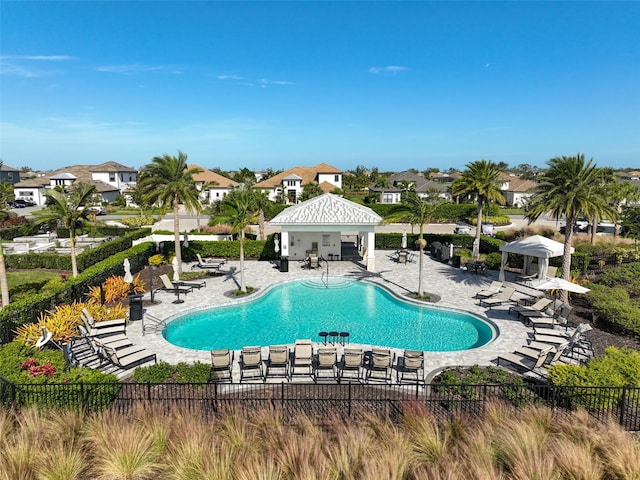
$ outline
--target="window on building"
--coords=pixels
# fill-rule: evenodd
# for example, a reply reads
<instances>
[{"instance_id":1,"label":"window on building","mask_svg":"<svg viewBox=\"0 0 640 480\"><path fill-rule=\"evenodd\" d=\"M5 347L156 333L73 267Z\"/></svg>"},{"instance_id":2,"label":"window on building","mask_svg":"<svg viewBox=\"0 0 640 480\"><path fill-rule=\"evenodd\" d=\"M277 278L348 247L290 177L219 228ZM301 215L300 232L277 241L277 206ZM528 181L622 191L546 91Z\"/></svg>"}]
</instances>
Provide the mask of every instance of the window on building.
<instances>
[{"instance_id":1,"label":"window on building","mask_svg":"<svg viewBox=\"0 0 640 480\"><path fill-rule=\"evenodd\" d=\"M323 234L322 237L322 246L330 246L330 235L326 234Z\"/></svg>"},{"instance_id":2,"label":"window on building","mask_svg":"<svg viewBox=\"0 0 640 480\"><path fill-rule=\"evenodd\" d=\"M116 177L115 173L111 173L110 175L109 173L109 180L110 182L114 182L116 181Z\"/></svg>"},{"instance_id":3,"label":"window on building","mask_svg":"<svg viewBox=\"0 0 640 480\"><path fill-rule=\"evenodd\" d=\"M389 204L393 203L393 194L386 194L386 192L383 196L383 198L382 203Z\"/></svg>"},{"instance_id":4,"label":"window on building","mask_svg":"<svg viewBox=\"0 0 640 480\"><path fill-rule=\"evenodd\" d=\"M337 184L339 181L339 175L335 175L334 178L334 180Z\"/></svg>"},{"instance_id":5,"label":"window on building","mask_svg":"<svg viewBox=\"0 0 640 480\"><path fill-rule=\"evenodd\" d=\"M12 180L13 178L13 172L7 172L7 176L9 180Z\"/></svg>"}]
</instances>

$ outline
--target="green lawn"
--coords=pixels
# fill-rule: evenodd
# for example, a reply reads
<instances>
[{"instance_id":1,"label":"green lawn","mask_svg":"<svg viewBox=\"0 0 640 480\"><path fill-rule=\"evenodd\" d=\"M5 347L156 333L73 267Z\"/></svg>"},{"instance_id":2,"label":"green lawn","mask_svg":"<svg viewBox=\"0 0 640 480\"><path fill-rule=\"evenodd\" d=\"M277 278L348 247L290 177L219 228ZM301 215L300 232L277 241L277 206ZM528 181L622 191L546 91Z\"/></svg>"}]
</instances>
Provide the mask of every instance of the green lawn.
<instances>
[{"instance_id":1,"label":"green lawn","mask_svg":"<svg viewBox=\"0 0 640 480\"><path fill-rule=\"evenodd\" d=\"M23 271L7 272L7 279L9 290L19 287L21 285L36 283L43 283L53 278L61 276L59 272L43 270L25 270Z\"/></svg>"}]
</instances>

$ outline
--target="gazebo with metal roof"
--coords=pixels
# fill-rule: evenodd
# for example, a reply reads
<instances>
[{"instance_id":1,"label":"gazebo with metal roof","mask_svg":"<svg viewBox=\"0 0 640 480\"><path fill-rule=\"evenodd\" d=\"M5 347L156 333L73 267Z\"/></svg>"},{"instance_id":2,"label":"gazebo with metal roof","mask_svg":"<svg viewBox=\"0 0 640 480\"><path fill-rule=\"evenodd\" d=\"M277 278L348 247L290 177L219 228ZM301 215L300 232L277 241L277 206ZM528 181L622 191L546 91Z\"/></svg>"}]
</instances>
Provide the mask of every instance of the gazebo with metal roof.
<instances>
[{"instance_id":1,"label":"gazebo with metal roof","mask_svg":"<svg viewBox=\"0 0 640 480\"><path fill-rule=\"evenodd\" d=\"M358 246L361 250L364 263L368 271L375 271L375 226L381 223L382 218L369 208L333 194L327 193L285 209L270 222L271 226L281 226L281 255L292 260L304 260L312 252L323 258L340 260L342 256L342 234L354 232L358 235Z\"/></svg>"}]
</instances>

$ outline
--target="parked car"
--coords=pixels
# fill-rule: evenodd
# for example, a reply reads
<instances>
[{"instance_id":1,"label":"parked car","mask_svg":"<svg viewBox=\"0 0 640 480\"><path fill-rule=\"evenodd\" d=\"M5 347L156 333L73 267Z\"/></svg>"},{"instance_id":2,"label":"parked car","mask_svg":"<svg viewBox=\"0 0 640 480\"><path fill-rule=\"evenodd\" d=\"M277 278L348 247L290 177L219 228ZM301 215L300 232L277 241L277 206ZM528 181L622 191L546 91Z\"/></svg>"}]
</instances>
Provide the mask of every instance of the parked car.
<instances>
[{"instance_id":1,"label":"parked car","mask_svg":"<svg viewBox=\"0 0 640 480\"><path fill-rule=\"evenodd\" d=\"M86 210L89 214L98 215L103 215L107 212L103 206L90 206L86 208Z\"/></svg>"},{"instance_id":2,"label":"parked car","mask_svg":"<svg viewBox=\"0 0 640 480\"><path fill-rule=\"evenodd\" d=\"M454 234L470 234L472 226L463 222L459 221L461 222L456 222L456 226L454 230Z\"/></svg>"},{"instance_id":3,"label":"parked car","mask_svg":"<svg viewBox=\"0 0 640 480\"><path fill-rule=\"evenodd\" d=\"M13 204L13 208L21 208L35 206L36 204L37 203L30 201L21 199L17 199L12 202L9 202L10 205Z\"/></svg>"}]
</instances>

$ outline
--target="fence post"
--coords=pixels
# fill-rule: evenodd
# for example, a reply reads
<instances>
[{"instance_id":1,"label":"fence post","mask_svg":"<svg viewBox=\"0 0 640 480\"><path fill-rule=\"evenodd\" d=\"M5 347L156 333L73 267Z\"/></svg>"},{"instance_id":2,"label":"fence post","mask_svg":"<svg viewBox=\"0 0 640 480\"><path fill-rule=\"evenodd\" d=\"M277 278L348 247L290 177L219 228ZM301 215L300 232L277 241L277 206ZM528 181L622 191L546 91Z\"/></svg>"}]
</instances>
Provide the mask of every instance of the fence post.
<instances>
[{"instance_id":1,"label":"fence post","mask_svg":"<svg viewBox=\"0 0 640 480\"><path fill-rule=\"evenodd\" d=\"M281 408L285 409L284 408L284 381L282 381L281 384L281 389L280 387L281 393Z\"/></svg>"},{"instance_id":2,"label":"fence post","mask_svg":"<svg viewBox=\"0 0 640 480\"><path fill-rule=\"evenodd\" d=\"M350 380L348 383L348 415L349 419L351 417L352 405L352 388L351 386L352 384Z\"/></svg>"},{"instance_id":3,"label":"fence post","mask_svg":"<svg viewBox=\"0 0 640 480\"><path fill-rule=\"evenodd\" d=\"M628 386L623 386L622 389L622 394L620 408L619 424L623 427L624 422L626 405L627 387Z\"/></svg>"},{"instance_id":4,"label":"fence post","mask_svg":"<svg viewBox=\"0 0 640 480\"><path fill-rule=\"evenodd\" d=\"M81 402L81 406L83 413L86 413L86 403L84 389L84 382L82 381L80 381L80 386Z\"/></svg>"},{"instance_id":5,"label":"fence post","mask_svg":"<svg viewBox=\"0 0 640 480\"><path fill-rule=\"evenodd\" d=\"M415 399L417 402L419 398L419 382L416 382Z\"/></svg>"},{"instance_id":6,"label":"fence post","mask_svg":"<svg viewBox=\"0 0 640 480\"><path fill-rule=\"evenodd\" d=\"M151 385L150 381L148 381L146 382L147 390L147 399L150 405L151 403Z\"/></svg>"}]
</instances>

